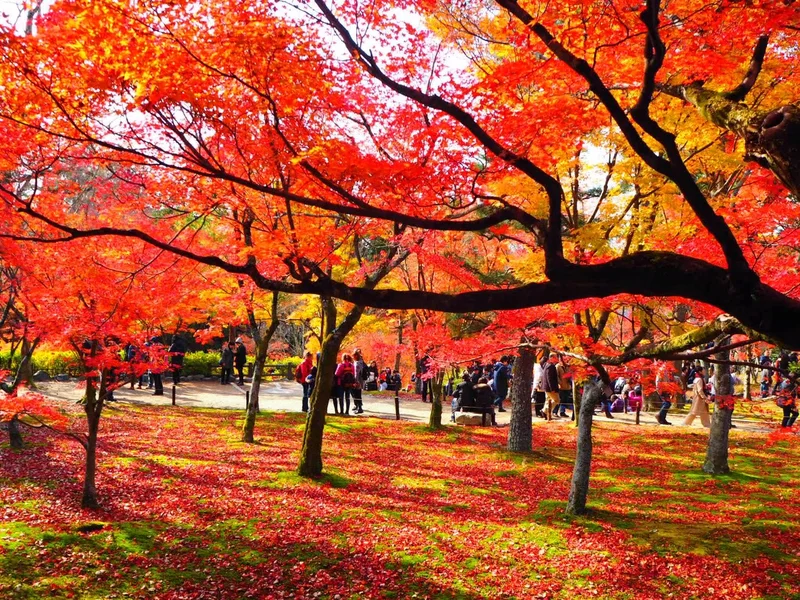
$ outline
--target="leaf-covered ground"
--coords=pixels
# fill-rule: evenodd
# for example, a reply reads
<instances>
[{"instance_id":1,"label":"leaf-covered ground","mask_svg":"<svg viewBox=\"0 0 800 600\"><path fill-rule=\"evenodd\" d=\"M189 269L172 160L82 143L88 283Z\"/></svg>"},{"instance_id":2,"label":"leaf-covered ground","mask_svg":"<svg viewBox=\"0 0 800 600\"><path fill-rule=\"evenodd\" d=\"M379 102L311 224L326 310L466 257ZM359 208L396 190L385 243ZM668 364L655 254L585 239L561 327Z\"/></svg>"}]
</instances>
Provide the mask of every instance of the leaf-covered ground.
<instances>
[{"instance_id":1,"label":"leaf-covered ground","mask_svg":"<svg viewBox=\"0 0 800 600\"><path fill-rule=\"evenodd\" d=\"M123 406L107 413L102 424L98 483L104 510L92 513L79 510L83 451L74 441L43 431L27 434L25 451L0 450L0 598L578 598L800 598L800 472L797 437L776 438L760 434L732 431L732 476L709 478L699 471L706 443L706 432L597 423L590 517L569 519L562 514L571 470L575 430L564 423L536 424L534 454L516 457L502 450L508 429L452 428L433 434L418 425L374 419L329 417L326 434L326 477L314 482L293 475L304 424L301 414L264 414L257 424L258 445L239 443L239 414L228 411ZM78 528L94 521L105 524L99 531L83 532Z\"/></svg>"}]
</instances>

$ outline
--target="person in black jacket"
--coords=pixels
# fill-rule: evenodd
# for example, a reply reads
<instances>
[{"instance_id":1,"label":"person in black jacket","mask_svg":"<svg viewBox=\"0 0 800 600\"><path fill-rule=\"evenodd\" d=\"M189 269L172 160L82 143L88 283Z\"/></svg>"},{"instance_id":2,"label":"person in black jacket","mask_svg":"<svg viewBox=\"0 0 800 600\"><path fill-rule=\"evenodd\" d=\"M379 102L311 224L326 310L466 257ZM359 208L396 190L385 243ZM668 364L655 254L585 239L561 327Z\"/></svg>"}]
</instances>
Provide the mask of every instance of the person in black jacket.
<instances>
[{"instance_id":1,"label":"person in black jacket","mask_svg":"<svg viewBox=\"0 0 800 600\"><path fill-rule=\"evenodd\" d=\"M244 367L246 363L247 352L241 337L236 339L236 348L235 352L234 363L238 376L238 385L242 386L244 383Z\"/></svg>"},{"instance_id":2,"label":"person in black jacket","mask_svg":"<svg viewBox=\"0 0 800 600\"><path fill-rule=\"evenodd\" d=\"M173 384L177 386L180 382L180 379L184 357L186 350L186 345L183 339L176 335L168 351L170 354L170 368L172 371Z\"/></svg>"},{"instance_id":3,"label":"person in black jacket","mask_svg":"<svg viewBox=\"0 0 800 600\"><path fill-rule=\"evenodd\" d=\"M462 376L462 382L458 384L452 394L453 399L451 404L452 412L451 421L455 422L455 412L464 406L475 406L475 395L469 371L465 371Z\"/></svg>"},{"instance_id":4,"label":"person in black jacket","mask_svg":"<svg viewBox=\"0 0 800 600\"><path fill-rule=\"evenodd\" d=\"M494 410L495 394L488 382L487 377L481 377L474 389L475 399L476 406L487 408L491 410L490 414L491 418L491 424L496 425L495 413Z\"/></svg>"}]
</instances>

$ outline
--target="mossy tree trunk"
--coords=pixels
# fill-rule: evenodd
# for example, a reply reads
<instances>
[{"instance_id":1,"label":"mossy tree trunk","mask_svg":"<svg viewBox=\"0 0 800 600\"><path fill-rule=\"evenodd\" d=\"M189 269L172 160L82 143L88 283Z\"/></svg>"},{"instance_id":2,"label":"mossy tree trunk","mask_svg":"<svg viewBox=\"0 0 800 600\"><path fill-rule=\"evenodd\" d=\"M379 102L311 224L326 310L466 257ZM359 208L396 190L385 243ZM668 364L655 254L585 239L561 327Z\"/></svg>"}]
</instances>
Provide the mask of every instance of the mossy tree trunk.
<instances>
[{"instance_id":1,"label":"mossy tree trunk","mask_svg":"<svg viewBox=\"0 0 800 600\"><path fill-rule=\"evenodd\" d=\"M594 382L586 382L581 400L576 455L566 513L578 515L585 514L589 487L593 444L591 434L594 408L600 401L602 397L602 387Z\"/></svg>"},{"instance_id":2,"label":"mossy tree trunk","mask_svg":"<svg viewBox=\"0 0 800 600\"><path fill-rule=\"evenodd\" d=\"M87 369L86 390L83 400L87 423L87 437L83 443L86 454L85 461L83 492L81 504L82 508L93 509L99 508L96 485L97 442L101 415L103 408L106 391L104 382L106 378L99 378L95 376L89 376Z\"/></svg>"},{"instance_id":3,"label":"mossy tree trunk","mask_svg":"<svg viewBox=\"0 0 800 600\"><path fill-rule=\"evenodd\" d=\"M247 408L242 434L242 441L246 443L254 443L254 431L256 419L259 408L259 401L260 389L270 341L279 325L278 310L278 302L279 296L278 292L273 292L272 296L270 324L263 336L259 333L258 325L253 312L249 310L248 314L251 330L256 343L256 353L254 359L254 367L250 391L250 402Z\"/></svg>"},{"instance_id":4,"label":"mossy tree trunk","mask_svg":"<svg viewBox=\"0 0 800 600\"><path fill-rule=\"evenodd\" d=\"M313 477L321 475L323 471L322 449L325 420L339 352L345 337L359 321L365 308L357 306L350 311L339 325L334 328L336 321L336 307L333 299L325 297L322 301L327 331L322 344L314 389L311 397L303 439L300 460L297 471L300 476Z\"/></svg>"},{"instance_id":5,"label":"mossy tree trunk","mask_svg":"<svg viewBox=\"0 0 800 600\"><path fill-rule=\"evenodd\" d=\"M745 159L753 161L771 170L775 175L795 197L800 197L800 108L795 104L787 104L768 111L754 109L743 102L729 99L727 94L691 85L680 88L683 97L697 108L702 116L719 127L737 133L745 140Z\"/></svg>"},{"instance_id":6,"label":"mossy tree trunk","mask_svg":"<svg viewBox=\"0 0 800 600\"><path fill-rule=\"evenodd\" d=\"M710 474L726 474L730 472L728 461L729 445L729 434L733 409L733 389L730 372L730 366L726 364L715 364L715 380L716 404L714 413L712 417L705 463L703 467L703 471ZM720 361L730 361L730 350L722 352L715 354L715 358ZM727 345L730 338L728 338L720 344Z\"/></svg>"},{"instance_id":7,"label":"mossy tree trunk","mask_svg":"<svg viewBox=\"0 0 800 600\"><path fill-rule=\"evenodd\" d=\"M431 410L429 418L429 429L440 429L442 426L442 412L443 392L444 370L440 368L435 375L429 381L432 399Z\"/></svg>"},{"instance_id":8,"label":"mossy tree trunk","mask_svg":"<svg viewBox=\"0 0 800 600\"><path fill-rule=\"evenodd\" d=\"M519 350L519 354L514 363L512 371L511 418L508 439L508 450L512 452L530 452L532 448L532 425L531 404L534 362L536 358L535 349L522 345Z\"/></svg>"}]
</instances>

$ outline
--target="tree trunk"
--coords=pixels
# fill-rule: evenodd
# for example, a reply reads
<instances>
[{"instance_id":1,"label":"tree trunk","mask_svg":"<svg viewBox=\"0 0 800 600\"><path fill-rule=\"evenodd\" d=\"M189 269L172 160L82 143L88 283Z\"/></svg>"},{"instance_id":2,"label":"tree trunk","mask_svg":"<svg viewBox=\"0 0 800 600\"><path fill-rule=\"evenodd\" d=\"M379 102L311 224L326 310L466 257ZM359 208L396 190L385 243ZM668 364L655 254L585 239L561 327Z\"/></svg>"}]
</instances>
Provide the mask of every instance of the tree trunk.
<instances>
[{"instance_id":1,"label":"tree trunk","mask_svg":"<svg viewBox=\"0 0 800 600\"><path fill-rule=\"evenodd\" d=\"M589 487L592 452L592 438L591 433L594 407L600 402L602 395L602 387L594 382L586 382L580 405L580 412L575 463L566 513L578 515L585 514Z\"/></svg>"},{"instance_id":2,"label":"tree trunk","mask_svg":"<svg viewBox=\"0 0 800 600\"><path fill-rule=\"evenodd\" d=\"M733 408L733 392L730 373L730 366L723 364L715 364L715 389L716 395L715 410L712 417L706 459L703 467L703 471L710 474L725 474L730 472L728 461L729 433ZM717 360L726 361L730 360L730 350L714 354ZM720 345L728 345L730 337L720 343Z\"/></svg>"},{"instance_id":3,"label":"tree trunk","mask_svg":"<svg viewBox=\"0 0 800 600\"><path fill-rule=\"evenodd\" d=\"M745 160L751 160L772 171L788 190L796 197L800 197L800 108L791 104L784 105L768 112L754 109L746 104L728 99L725 94L713 91L697 86L684 86L682 90L684 98L695 106L703 117L719 127L737 133L745 140Z\"/></svg>"},{"instance_id":4,"label":"tree trunk","mask_svg":"<svg viewBox=\"0 0 800 600\"><path fill-rule=\"evenodd\" d=\"M32 359L32 354L35 348L36 344L29 341L27 337L22 339L21 356L21 360L16 378L19 384L24 384L31 388L36 388L33 378Z\"/></svg>"},{"instance_id":5,"label":"tree trunk","mask_svg":"<svg viewBox=\"0 0 800 600\"><path fill-rule=\"evenodd\" d=\"M337 327L333 329L336 322L336 307L332 298L322 298L326 327L332 329L325 337L322 345L314 389L310 402L297 473L302 476L312 477L321 475L323 470L322 449L325 420L339 351L345 337L359 321L365 307L355 306Z\"/></svg>"},{"instance_id":6,"label":"tree trunk","mask_svg":"<svg viewBox=\"0 0 800 600\"><path fill-rule=\"evenodd\" d=\"M429 380L429 384L431 391L432 402L429 420L429 429L440 429L442 426L442 402L443 390L444 370L439 369L434 377Z\"/></svg>"},{"instance_id":7,"label":"tree trunk","mask_svg":"<svg viewBox=\"0 0 800 600\"><path fill-rule=\"evenodd\" d=\"M85 448L86 454L83 493L81 504L82 508L93 509L99 508L95 481L96 471L96 454L99 425L102 410L104 389L98 398L98 391L95 386L96 378L87 379L84 408L87 419L88 433Z\"/></svg>"},{"instance_id":8,"label":"tree trunk","mask_svg":"<svg viewBox=\"0 0 800 600\"><path fill-rule=\"evenodd\" d=\"M511 411L510 426L508 438L508 450L512 452L530 452L532 448L532 426L531 405L533 374L534 363L536 358L535 351L531 348L522 345L519 350L519 354L514 363L512 371L512 378L513 382L511 400Z\"/></svg>"},{"instance_id":9,"label":"tree trunk","mask_svg":"<svg viewBox=\"0 0 800 600\"><path fill-rule=\"evenodd\" d=\"M324 339L318 364L314 389L311 396L302 445L300 462L298 468L298 475L310 477L321 475L323 470L322 453L323 435L326 416L331 396L332 388L339 350L342 339L329 333Z\"/></svg>"},{"instance_id":10,"label":"tree trunk","mask_svg":"<svg viewBox=\"0 0 800 600\"><path fill-rule=\"evenodd\" d=\"M257 343L253 374L250 390L250 402L247 408L242 434L242 441L246 443L254 443L254 431L256 418L259 408L260 385L262 381L269 343L279 325L278 314L278 292L273 292L272 299L272 311L270 325L262 338L259 334L258 327L254 313L249 310L248 315L253 336Z\"/></svg>"},{"instance_id":11,"label":"tree trunk","mask_svg":"<svg viewBox=\"0 0 800 600\"><path fill-rule=\"evenodd\" d=\"M23 449L23 439L19 427L18 417L15 414L11 419L8 424L9 439L10 447L14 449Z\"/></svg>"}]
</instances>

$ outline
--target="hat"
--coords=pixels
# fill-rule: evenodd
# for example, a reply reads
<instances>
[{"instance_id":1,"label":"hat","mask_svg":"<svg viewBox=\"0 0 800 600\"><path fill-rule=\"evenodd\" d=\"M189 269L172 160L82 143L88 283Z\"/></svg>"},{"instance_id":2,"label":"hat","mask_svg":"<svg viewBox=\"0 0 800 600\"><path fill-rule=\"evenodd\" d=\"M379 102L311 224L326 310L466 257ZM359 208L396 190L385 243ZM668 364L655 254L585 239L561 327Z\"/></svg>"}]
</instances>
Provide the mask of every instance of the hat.
<instances>
[{"instance_id":1,"label":"hat","mask_svg":"<svg viewBox=\"0 0 800 600\"><path fill-rule=\"evenodd\" d=\"M235 341L237 343L243 343L243 339L241 337L237 337Z\"/></svg>"}]
</instances>

